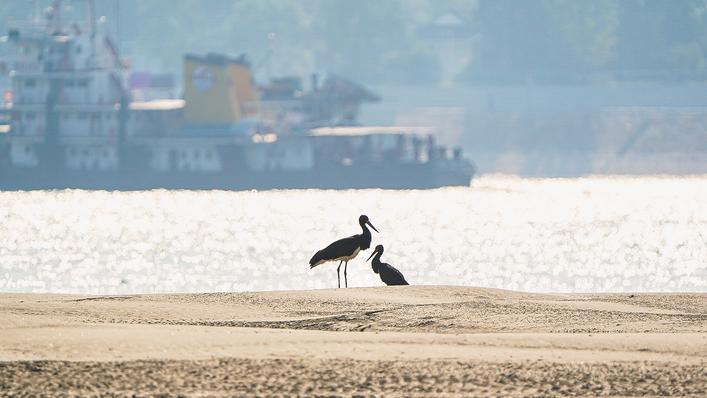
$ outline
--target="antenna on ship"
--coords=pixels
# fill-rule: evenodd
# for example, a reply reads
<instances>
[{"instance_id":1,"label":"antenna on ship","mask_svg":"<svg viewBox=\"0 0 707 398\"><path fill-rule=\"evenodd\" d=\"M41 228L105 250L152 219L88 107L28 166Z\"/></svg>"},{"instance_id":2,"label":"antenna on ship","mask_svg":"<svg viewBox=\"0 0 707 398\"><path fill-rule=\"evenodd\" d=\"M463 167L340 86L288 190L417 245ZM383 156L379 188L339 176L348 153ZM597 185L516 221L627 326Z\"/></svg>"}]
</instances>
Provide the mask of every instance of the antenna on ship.
<instances>
[{"instance_id":1,"label":"antenna on ship","mask_svg":"<svg viewBox=\"0 0 707 398\"><path fill-rule=\"evenodd\" d=\"M96 47L95 43L96 31L95 5L93 0L87 0L88 4L89 14L90 36L90 40L91 62L95 67L96 59Z\"/></svg>"},{"instance_id":2,"label":"antenna on ship","mask_svg":"<svg viewBox=\"0 0 707 398\"><path fill-rule=\"evenodd\" d=\"M49 33L52 34L57 33L61 31L61 8L62 0L54 0L48 10L46 17L48 19L47 28L49 29Z\"/></svg>"},{"instance_id":3,"label":"antenna on ship","mask_svg":"<svg viewBox=\"0 0 707 398\"><path fill-rule=\"evenodd\" d=\"M121 40L120 17L120 0L114 0L115 16L115 40L117 52L118 54L122 54L121 49Z\"/></svg>"}]
</instances>

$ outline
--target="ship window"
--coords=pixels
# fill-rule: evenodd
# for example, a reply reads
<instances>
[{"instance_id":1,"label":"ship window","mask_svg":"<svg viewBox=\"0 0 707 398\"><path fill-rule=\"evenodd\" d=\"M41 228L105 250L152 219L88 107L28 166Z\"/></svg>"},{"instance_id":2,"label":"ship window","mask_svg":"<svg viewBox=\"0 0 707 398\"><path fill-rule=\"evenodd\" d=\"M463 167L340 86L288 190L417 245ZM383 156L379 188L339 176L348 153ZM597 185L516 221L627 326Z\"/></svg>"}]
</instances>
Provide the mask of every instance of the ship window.
<instances>
[{"instance_id":1,"label":"ship window","mask_svg":"<svg viewBox=\"0 0 707 398\"><path fill-rule=\"evenodd\" d=\"M78 118L82 120L83 120L87 119L88 115L86 112L82 112L78 113Z\"/></svg>"},{"instance_id":2,"label":"ship window","mask_svg":"<svg viewBox=\"0 0 707 398\"><path fill-rule=\"evenodd\" d=\"M194 157L197 161L200 157L200 151L196 150L194 153Z\"/></svg>"},{"instance_id":3,"label":"ship window","mask_svg":"<svg viewBox=\"0 0 707 398\"><path fill-rule=\"evenodd\" d=\"M31 153L31 149L30 146L25 146L25 152L26 154L30 154Z\"/></svg>"},{"instance_id":4,"label":"ship window","mask_svg":"<svg viewBox=\"0 0 707 398\"><path fill-rule=\"evenodd\" d=\"M76 53L79 54L80 54L82 49L80 45L77 45L76 49Z\"/></svg>"},{"instance_id":5,"label":"ship window","mask_svg":"<svg viewBox=\"0 0 707 398\"><path fill-rule=\"evenodd\" d=\"M69 151L70 156L75 156L76 154L76 149L74 148L70 148Z\"/></svg>"},{"instance_id":6,"label":"ship window","mask_svg":"<svg viewBox=\"0 0 707 398\"><path fill-rule=\"evenodd\" d=\"M66 87L73 87L74 85L74 80L72 79L66 79L65 82L64 81Z\"/></svg>"},{"instance_id":7,"label":"ship window","mask_svg":"<svg viewBox=\"0 0 707 398\"><path fill-rule=\"evenodd\" d=\"M25 82L25 87L31 88L36 86L36 80L34 79L27 79Z\"/></svg>"},{"instance_id":8,"label":"ship window","mask_svg":"<svg viewBox=\"0 0 707 398\"><path fill-rule=\"evenodd\" d=\"M89 157L89 151L87 148L83 150L83 155L87 157L88 155Z\"/></svg>"},{"instance_id":9,"label":"ship window","mask_svg":"<svg viewBox=\"0 0 707 398\"><path fill-rule=\"evenodd\" d=\"M211 159L213 155L211 150L207 150L205 153L205 157L208 161L209 160Z\"/></svg>"},{"instance_id":10,"label":"ship window","mask_svg":"<svg viewBox=\"0 0 707 398\"><path fill-rule=\"evenodd\" d=\"M34 112L28 112L26 115L26 119L30 121L35 119L35 115Z\"/></svg>"},{"instance_id":11,"label":"ship window","mask_svg":"<svg viewBox=\"0 0 707 398\"><path fill-rule=\"evenodd\" d=\"M87 87L88 83L88 80L86 79L80 79L79 81L78 79L77 85L80 87Z\"/></svg>"},{"instance_id":12,"label":"ship window","mask_svg":"<svg viewBox=\"0 0 707 398\"><path fill-rule=\"evenodd\" d=\"M70 112L67 112L63 114L63 118L66 120L67 120L71 119L71 115L72 116Z\"/></svg>"}]
</instances>

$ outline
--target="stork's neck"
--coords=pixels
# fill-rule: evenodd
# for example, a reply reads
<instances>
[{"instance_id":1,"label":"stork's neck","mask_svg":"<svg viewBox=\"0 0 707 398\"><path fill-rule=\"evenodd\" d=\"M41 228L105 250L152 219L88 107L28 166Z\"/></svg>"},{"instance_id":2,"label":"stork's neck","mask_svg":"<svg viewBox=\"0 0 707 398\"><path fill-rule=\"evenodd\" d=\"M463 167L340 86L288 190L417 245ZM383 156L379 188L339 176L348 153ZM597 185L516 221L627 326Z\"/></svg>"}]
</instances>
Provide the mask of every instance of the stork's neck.
<instances>
[{"instance_id":1,"label":"stork's neck","mask_svg":"<svg viewBox=\"0 0 707 398\"><path fill-rule=\"evenodd\" d=\"M369 248L372 238L371 233L366 224L361 224L362 230L362 244L361 248L364 250Z\"/></svg>"},{"instance_id":2,"label":"stork's neck","mask_svg":"<svg viewBox=\"0 0 707 398\"><path fill-rule=\"evenodd\" d=\"M383 253L377 251L372 260L372 263L378 265L382 262L380 260Z\"/></svg>"},{"instance_id":3,"label":"stork's neck","mask_svg":"<svg viewBox=\"0 0 707 398\"><path fill-rule=\"evenodd\" d=\"M361 225L364 237L365 236L371 236L371 235L370 231L365 223L362 223Z\"/></svg>"},{"instance_id":4,"label":"stork's neck","mask_svg":"<svg viewBox=\"0 0 707 398\"><path fill-rule=\"evenodd\" d=\"M372 268L375 273L379 273L380 264L381 264L380 258L382 254L383 253L377 252L374 256L372 260Z\"/></svg>"}]
</instances>

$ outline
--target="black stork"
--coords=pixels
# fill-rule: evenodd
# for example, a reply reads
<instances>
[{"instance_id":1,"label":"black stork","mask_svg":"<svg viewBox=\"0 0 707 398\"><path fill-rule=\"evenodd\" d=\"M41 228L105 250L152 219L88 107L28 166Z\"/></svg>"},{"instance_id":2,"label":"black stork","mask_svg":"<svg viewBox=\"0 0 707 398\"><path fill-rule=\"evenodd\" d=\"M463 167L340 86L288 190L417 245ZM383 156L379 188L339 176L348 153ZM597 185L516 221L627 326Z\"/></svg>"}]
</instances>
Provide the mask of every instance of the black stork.
<instances>
[{"instance_id":1,"label":"black stork","mask_svg":"<svg viewBox=\"0 0 707 398\"><path fill-rule=\"evenodd\" d=\"M367 261L373 258L372 264L372 268L375 273L379 274L382 281L387 285L409 285L401 272L389 264L381 262L380 259L384 251L383 245L377 245L371 255L366 261Z\"/></svg>"},{"instance_id":2,"label":"black stork","mask_svg":"<svg viewBox=\"0 0 707 398\"><path fill-rule=\"evenodd\" d=\"M361 250L367 250L370 246L372 237L367 225L377 232L378 231L370 222L366 215L359 216L359 224L363 230L362 233L338 240L332 243L324 249L318 251L309 261L310 269L329 261L339 261L339 265L337 269L338 286L340 289L340 267L343 261L345 265L344 273L345 279L345 287L347 287L347 265L348 261L356 257Z\"/></svg>"}]
</instances>

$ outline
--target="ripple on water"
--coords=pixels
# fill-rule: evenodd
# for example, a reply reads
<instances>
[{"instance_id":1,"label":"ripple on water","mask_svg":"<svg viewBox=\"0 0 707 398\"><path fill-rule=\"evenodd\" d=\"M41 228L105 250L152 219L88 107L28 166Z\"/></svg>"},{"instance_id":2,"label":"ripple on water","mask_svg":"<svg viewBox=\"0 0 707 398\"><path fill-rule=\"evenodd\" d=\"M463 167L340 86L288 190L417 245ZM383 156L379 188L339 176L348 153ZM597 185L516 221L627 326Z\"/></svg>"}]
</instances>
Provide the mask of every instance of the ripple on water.
<instances>
[{"instance_id":1,"label":"ripple on water","mask_svg":"<svg viewBox=\"0 0 707 398\"><path fill-rule=\"evenodd\" d=\"M0 292L68 292L91 293L184 292L330 288L336 286L335 265L325 265L310 271L307 263L313 252L337 238L357 233L356 217L366 212L381 233L374 235L374 242L387 246L384 259L401 269L412 283L469 285L533 291L707 291L707 181L707 177L676 178L656 177L595 177L575 179L529 179L495 176L477 178L471 187L413 191L359 190L292 190L257 192L195 191L96 192L70 191L0 192ZM349 263L349 286L375 286L381 283L365 262L366 254Z\"/></svg>"}]
</instances>

